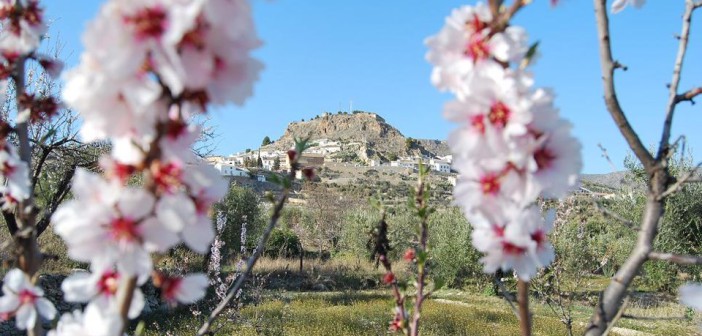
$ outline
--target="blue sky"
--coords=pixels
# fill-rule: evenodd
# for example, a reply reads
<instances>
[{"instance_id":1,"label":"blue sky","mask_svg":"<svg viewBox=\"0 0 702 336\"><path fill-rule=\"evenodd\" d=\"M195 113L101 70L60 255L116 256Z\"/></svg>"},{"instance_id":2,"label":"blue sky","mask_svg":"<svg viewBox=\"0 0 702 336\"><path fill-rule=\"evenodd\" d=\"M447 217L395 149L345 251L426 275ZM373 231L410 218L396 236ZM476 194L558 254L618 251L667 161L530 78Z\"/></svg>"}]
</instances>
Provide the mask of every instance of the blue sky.
<instances>
[{"instance_id":1,"label":"blue sky","mask_svg":"<svg viewBox=\"0 0 702 336\"><path fill-rule=\"evenodd\" d=\"M280 0L272 1L254 0L253 4L258 33L264 44L255 54L266 66L255 88L255 95L242 107L233 106L214 110L212 122L220 135L216 153L225 154L258 146L265 135L275 139L281 136L289 122L312 117L324 111L348 110L351 101L354 109L377 112L408 137L444 139L454 126L441 118L442 105L452 96L440 93L429 83L430 65L423 59L426 49L422 41L439 30L451 9L475 1L386 0L382 1L358 0ZM600 74L595 22L591 0L561 0L559 7L551 8L548 0L537 1L520 12L514 22L527 28L533 41L540 40L541 57L533 68L538 85L554 88L558 96L556 102L562 114L574 124L574 132L583 144L584 173L605 173L614 170L601 155L598 143L606 147L617 168L622 170L622 162L628 151L626 145L604 107ZM615 57L630 68L627 72L617 72L618 97L645 145L654 146L658 142L667 99L666 85L670 80L678 42L673 37L680 32L684 0L650 0L642 10L630 8L611 18ZM64 45L63 53L70 68L75 65L82 50L80 35L85 25L97 12L101 1L89 0L45 0L44 4L52 21L51 37L59 36ZM686 103L679 105L673 129L674 138L684 133L696 159L702 159L702 104L692 105ZM702 85L702 66L694 60L702 60L702 24L693 25L692 36L680 89Z\"/></svg>"}]
</instances>

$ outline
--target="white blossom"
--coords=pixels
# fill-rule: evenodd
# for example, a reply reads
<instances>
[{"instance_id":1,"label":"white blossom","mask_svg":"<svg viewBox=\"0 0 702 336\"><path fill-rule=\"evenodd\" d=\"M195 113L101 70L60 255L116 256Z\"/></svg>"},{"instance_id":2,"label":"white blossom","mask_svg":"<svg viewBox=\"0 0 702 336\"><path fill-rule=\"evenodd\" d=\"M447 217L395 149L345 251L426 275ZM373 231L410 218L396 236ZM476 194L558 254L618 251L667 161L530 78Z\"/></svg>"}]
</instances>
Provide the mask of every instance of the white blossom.
<instances>
[{"instance_id":1,"label":"white blossom","mask_svg":"<svg viewBox=\"0 0 702 336\"><path fill-rule=\"evenodd\" d=\"M629 5L632 5L637 8L641 8L645 3L645 0L616 0L612 3L611 8L611 10L613 14L619 13L620 12Z\"/></svg>"},{"instance_id":2,"label":"white blossom","mask_svg":"<svg viewBox=\"0 0 702 336\"><path fill-rule=\"evenodd\" d=\"M118 314L110 310L104 310L93 304L88 304L84 312L77 310L72 313L67 313L63 314L58 323L56 329L49 331L47 336L111 336L118 335L123 325L122 321Z\"/></svg>"},{"instance_id":3,"label":"white blossom","mask_svg":"<svg viewBox=\"0 0 702 336\"><path fill-rule=\"evenodd\" d=\"M37 321L37 312L41 316L49 320L53 319L56 314L56 310L54 306L50 301L43 297L44 293L42 289L33 285L25 273L18 269L12 269L4 276L2 289L4 294L0 299L0 314L7 316L15 316L16 325L19 330L32 329Z\"/></svg>"}]
</instances>

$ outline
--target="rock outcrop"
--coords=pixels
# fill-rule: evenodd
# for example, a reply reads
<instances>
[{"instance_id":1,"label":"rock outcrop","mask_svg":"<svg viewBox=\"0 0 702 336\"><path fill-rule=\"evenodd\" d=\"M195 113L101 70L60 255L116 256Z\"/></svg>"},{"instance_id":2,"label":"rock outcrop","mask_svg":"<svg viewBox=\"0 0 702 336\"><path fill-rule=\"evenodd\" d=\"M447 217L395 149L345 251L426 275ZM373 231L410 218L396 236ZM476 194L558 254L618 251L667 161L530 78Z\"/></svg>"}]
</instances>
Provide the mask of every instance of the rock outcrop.
<instances>
[{"instance_id":1,"label":"rock outcrop","mask_svg":"<svg viewBox=\"0 0 702 336\"><path fill-rule=\"evenodd\" d=\"M348 157L355 157L362 161L374 160L389 161L397 157L421 155L432 157L447 155L449 151L445 141L406 138L400 131L385 121L382 117L375 113L363 112L356 112L349 114L344 113L336 114L324 114L307 121L293 122L289 124L283 136L272 144L262 148L284 150L290 148L293 144L296 137L300 138L308 137L312 140L326 139L332 141L338 141L341 146L341 154L346 153Z\"/></svg>"}]
</instances>

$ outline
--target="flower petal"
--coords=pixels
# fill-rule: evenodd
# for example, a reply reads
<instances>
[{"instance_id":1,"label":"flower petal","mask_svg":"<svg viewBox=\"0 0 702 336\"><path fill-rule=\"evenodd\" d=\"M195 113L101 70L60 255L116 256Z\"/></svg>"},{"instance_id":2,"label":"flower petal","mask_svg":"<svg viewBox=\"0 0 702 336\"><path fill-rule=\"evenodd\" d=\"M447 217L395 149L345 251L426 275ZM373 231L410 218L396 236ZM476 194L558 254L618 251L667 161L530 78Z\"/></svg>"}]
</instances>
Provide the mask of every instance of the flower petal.
<instances>
[{"instance_id":1,"label":"flower petal","mask_svg":"<svg viewBox=\"0 0 702 336\"><path fill-rule=\"evenodd\" d=\"M40 315L49 320L53 320L56 315L57 311L53 304L47 299L45 298L38 298L35 304L38 311Z\"/></svg>"},{"instance_id":2,"label":"flower petal","mask_svg":"<svg viewBox=\"0 0 702 336\"><path fill-rule=\"evenodd\" d=\"M37 315L36 311L32 305L25 304L20 306L21 307L17 310L16 319L16 324L17 328L21 330L25 330L28 328L33 328L36 322Z\"/></svg>"}]
</instances>

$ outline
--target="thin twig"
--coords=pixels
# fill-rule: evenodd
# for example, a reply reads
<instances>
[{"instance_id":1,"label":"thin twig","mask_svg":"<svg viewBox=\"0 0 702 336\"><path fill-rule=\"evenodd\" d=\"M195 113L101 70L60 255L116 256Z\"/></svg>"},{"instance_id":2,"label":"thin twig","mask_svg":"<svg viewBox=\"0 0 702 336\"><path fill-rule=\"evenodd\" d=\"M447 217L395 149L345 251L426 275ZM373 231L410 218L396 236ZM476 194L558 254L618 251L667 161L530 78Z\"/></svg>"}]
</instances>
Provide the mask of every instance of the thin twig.
<instances>
[{"instance_id":1,"label":"thin twig","mask_svg":"<svg viewBox=\"0 0 702 336\"><path fill-rule=\"evenodd\" d=\"M669 253L656 252L652 252L648 254L649 259L655 260L672 262L677 264L686 265L702 265L702 257L698 256L686 255L681 255Z\"/></svg>"},{"instance_id":2,"label":"thin twig","mask_svg":"<svg viewBox=\"0 0 702 336\"><path fill-rule=\"evenodd\" d=\"M613 75L615 67L611 51L609 23L606 0L594 0L595 13L599 40L600 58L606 104L609 112L629 146L640 161L648 174L648 194L636 244L631 252L600 296L598 307L594 312L585 332L586 336L600 336L616 322L615 317L619 314L622 303L627 294L627 290L647 259L657 233L657 229L662 221L664 210L664 200L656 197L664 192L670 180L670 174L662 163L666 159L660 160L653 157L643 145L638 135L628 121L616 97ZM662 137L666 146L669 138L669 134ZM666 156L658 155L658 158Z\"/></svg>"},{"instance_id":3,"label":"thin twig","mask_svg":"<svg viewBox=\"0 0 702 336\"><path fill-rule=\"evenodd\" d=\"M609 164L611 169L612 169L612 172L616 172L618 170L616 166L611 159L606 148L600 143L597 144L597 145L600 149L602 153L602 157L604 157Z\"/></svg>"},{"instance_id":4,"label":"thin twig","mask_svg":"<svg viewBox=\"0 0 702 336\"><path fill-rule=\"evenodd\" d=\"M607 14L606 4L606 0L594 0L595 5L600 46L600 59L605 102L608 110L623 136L634 153L641 162L646 170L650 172L654 168L655 162L653 157L643 144L629 122L618 100L614 84L614 72L617 67L612 55L610 42L609 21Z\"/></svg>"},{"instance_id":5,"label":"thin twig","mask_svg":"<svg viewBox=\"0 0 702 336\"><path fill-rule=\"evenodd\" d=\"M529 310L529 282L519 279L517 285L517 298L519 309L519 318L520 330L521 336L531 336L531 314Z\"/></svg>"},{"instance_id":6,"label":"thin twig","mask_svg":"<svg viewBox=\"0 0 702 336\"><path fill-rule=\"evenodd\" d=\"M693 99L697 96L702 94L702 85L701 87L697 87L689 90L681 94L676 95L675 100L675 104L677 104L684 101L689 101L693 104L695 103Z\"/></svg>"},{"instance_id":7,"label":"thin twig","mask_svg":"<svg viewBox=\"0 0 702 336\"><path fill-rule=\"evenodd\" d=\"M683 184L687 183L695 174L699 173L699 168L702 167L702 162L699 162L694 168L690 170L675 183L669 187L662 193L658 196L657 200L661 200L673 194L682 188Z\"/></svg>"},{"instance_id":8,"label":"thin twig","mask_svg":"<svg viewBox=\"0 0 702 336\"><path fill-rule=\"evenodd\" d=\"M652 321L671 320L686 320L687 318L683 316L675 317L649 317L637 316L626 314L624 314L620 317L625 319L644 320Z\"/></svg>"},{"instance_id":9,"label":"thin twig","mask_svg":"<svg viewBox=\"0 0 702 336\"><path fill-rule=\"evenodd\" d=\"M618 312L609 324L608 328L606 329L602 335L603 336L607 336L612 330L616 324L616 322L620 320L621 319L629 301L629 297L627 295L624 300Z\"/></svg>"},{"instance_id":10,"label":"thin twig","mask_svg":"<svg viewBox=\"0 0 702 336\"><path fill-rule=\"evenodd\" d=\"M506 287L499 277L495 274L494 281L496 283L500 290L504 299L509 305L512 311L517 319L520 317L519 312L516 306L514 305L515 299L511 294L506 288Z\"/></svg>"},{"instance_id":11,"label":"thin twig","mask_svg":"<svg viewBox=\"0 0 702 336\"><path fill-rule=\"evenodd\" d=\"M604 215L612 218L616 220L622 224L626 227L630 229L636 230L636 224L633 222L610 210L600 204L597 200L593 198L591 200L596 209Z\"/></svg>"},{"instance_id":12,"label":"thin twig","mask_svg":"<svg viewBox=\"0 0 702 336\"><path fill-rule=\"evenodd\" d=\"M514 0L512 4L506 11L499 13L501 15L495 15L492 24L491 30L491 34L498 33L504 31L509 24L510 21L520 9L526 5L527 1L523 0Z\"/></svg>"},{"instance_id":13,"label":"thin twig","mask_svg":"<svg viewBox=\"0 0 702 336\"><path fill-rule=\"evenodd\" d=\"M418 177L418 183L415 196L416 209L421 217L420 228L419 250L418 252L426 256L427 252L428 228L428 218L430 213L427 201L428 196L427 192L426 181L425 181L428 170L420 161ZM424 291L426 285L427 261L425 260L417 263L418 268L417 273L417 290L411 325L411 336L419 336L420 320L422 305L426 297Z\"/></svg>"},{"instance_id":14,"label":"thin twig","mask_svg":"<svg viewBox=\"0 0 702 336\"><path fill-rule=\"evenodd\" d=\"M669 98L658 152L657 159L660 159L666 156L669 149L669 142L675 108L678 102L678 91L684 59L687 51L689 38L692 13L695 8L695 5L692 0L687 0L684 14L682 20L682 27L679 41L678 50L674 65L672 78L669 87Z\"/></svg>"},{"instance_id":15,"label":"thin twig","mask_svg":"<svg viewBox=\"0 0 702 336\"><path fill-rule=\"evenodd\" d=\"M122 321L121 330L118 334L120 335L123 334L128 324L129 319L128 315L134 295L135 290L137 285L137 276L132 276L132 277L125 279L120 286L118 297L118 305L120 317Z\"/></svg>"},{"instance_id":16,"label":"thin twig","mask_svg":"<svg viewBox=\"0 0 702 336\"><path fill-rule=\"evenodd\" d=\"M286 183L277 201L268 225L265 230L254 252L248 259L245 271L239 275L234 283L230 288L225 298L220 302L200 328L197 333L198 336L202 336L207 334L214 321L234 298L243 285L245 280L252 272L254 266L264 250L269 237L271 233L276 226L288 197L291 189L291 184L295 177L297 169L297 161L301 154L299 151L291 164L291 168L288 177L290 180L290 185Z\"/></svg>"}]
</instances>

